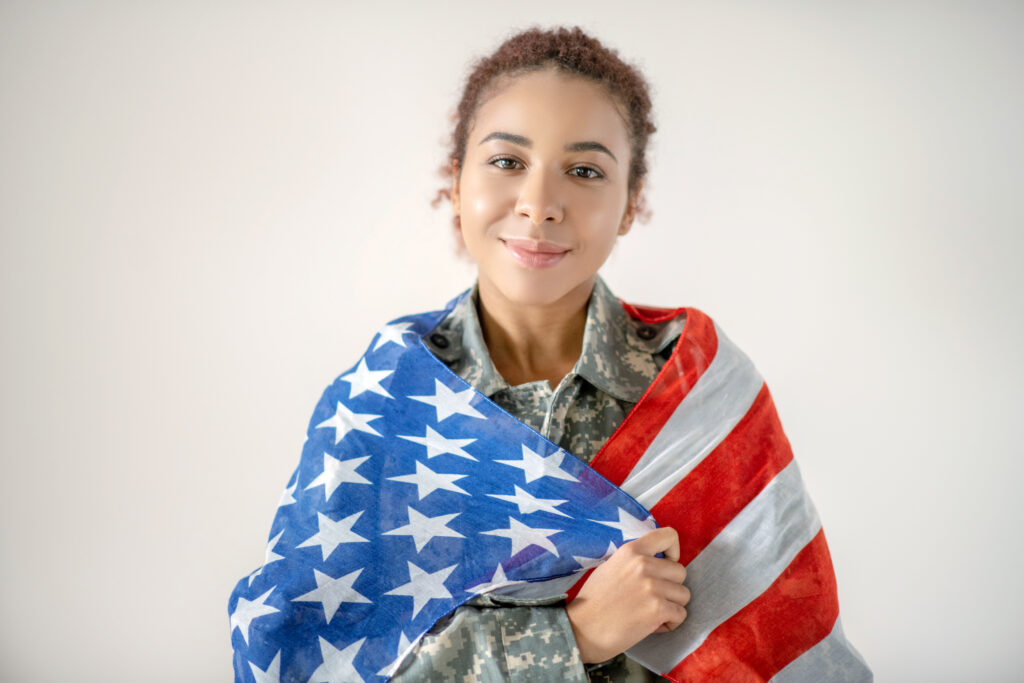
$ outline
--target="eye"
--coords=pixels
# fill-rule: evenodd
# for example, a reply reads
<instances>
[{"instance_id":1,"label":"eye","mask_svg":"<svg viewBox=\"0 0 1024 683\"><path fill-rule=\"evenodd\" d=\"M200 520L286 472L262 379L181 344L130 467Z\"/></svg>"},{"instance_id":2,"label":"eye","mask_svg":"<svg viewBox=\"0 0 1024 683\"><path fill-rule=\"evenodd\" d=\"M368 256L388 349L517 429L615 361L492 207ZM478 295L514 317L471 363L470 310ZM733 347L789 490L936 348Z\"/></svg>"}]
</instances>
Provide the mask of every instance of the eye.
<instances>
[{"instance_id":1,"label":"eye","mask_svg":"<svg viewBox=\"0 0 1024 683\"><path fill-rule=\"evenodd\" d=\"M509 157L496 157L487 162L490 164L502 170L516 170L523 165L516 159Z\"/></svg>"},{"instance_id":2,"label":"eye","mask_svg":"<svg viewBox=\"0 0 1024 683\"><path fill-rule=\"evenodd\" d=\"M586 179L595 179L604 177L600 172L593 168L588 166L578 166L571 169L570 172L573 176Z\"/></svg>"}]
</instances>

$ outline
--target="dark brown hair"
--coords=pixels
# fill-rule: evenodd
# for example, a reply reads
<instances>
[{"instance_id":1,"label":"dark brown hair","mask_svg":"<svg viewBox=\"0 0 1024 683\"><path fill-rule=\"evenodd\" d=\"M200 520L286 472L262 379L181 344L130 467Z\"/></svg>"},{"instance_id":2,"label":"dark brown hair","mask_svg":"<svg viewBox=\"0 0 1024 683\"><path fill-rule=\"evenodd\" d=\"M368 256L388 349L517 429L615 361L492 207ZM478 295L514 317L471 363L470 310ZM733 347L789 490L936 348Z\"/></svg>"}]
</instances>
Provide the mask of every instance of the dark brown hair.
<instances>
[{"instance_id":1,"label":"dark brown hair","mask_svg":"<svg viewBox=\"0 0 1024 683\"><path fill-rule=\"evenodd\" d=\"M633 196L647 172L646 151L649 135L657 130L651 120L651 104L648 85L638 69L620 59L616 51L606 47L577 27L570 28L559 27L551 30L533 28L516 34L506 40L490 55L480 59L474 64L467 79L459 105L453 117L454 126L448 160L440 169L441 175L450 183L454 173L453 162L461 169L464 160L468 134L485 91L500 76L513 76L532 71L553 67L564 73L585 78L601 84L619 104L626 120L631 146L631 162L628 177L628 191ZM645 219L648 215L641 196L635 196L635 207L638 218ZM439 191L432 204L436 207L443 197L450 199L450 188L446 186ZM457 215L454 219L455 228L460 227Z\"/></svg>"}]
</instances>

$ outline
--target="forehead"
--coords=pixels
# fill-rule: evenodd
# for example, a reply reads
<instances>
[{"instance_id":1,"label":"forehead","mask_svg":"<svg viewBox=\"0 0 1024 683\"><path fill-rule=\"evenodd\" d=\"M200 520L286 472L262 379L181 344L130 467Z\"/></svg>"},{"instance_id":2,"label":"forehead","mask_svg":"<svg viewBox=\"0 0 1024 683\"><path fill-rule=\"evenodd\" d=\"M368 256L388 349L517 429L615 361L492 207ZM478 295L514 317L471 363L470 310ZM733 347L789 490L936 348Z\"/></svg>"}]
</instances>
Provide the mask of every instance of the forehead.
<instances>
[{"instance_id":1,"label":"forehead","mask_svg":"<svg viewBox=\"0 0 1024 683\"><path fill-rule=\"evenodd\" d=\"M488 88L476 112L469 138L472 143L497 130L518 134L540 141L597 140L607 145L628 149L628 134L625 121L617 101L602 85L588 79L559 72L551 68L513 76L502 77Z\"/></svg>"}]
</instances>

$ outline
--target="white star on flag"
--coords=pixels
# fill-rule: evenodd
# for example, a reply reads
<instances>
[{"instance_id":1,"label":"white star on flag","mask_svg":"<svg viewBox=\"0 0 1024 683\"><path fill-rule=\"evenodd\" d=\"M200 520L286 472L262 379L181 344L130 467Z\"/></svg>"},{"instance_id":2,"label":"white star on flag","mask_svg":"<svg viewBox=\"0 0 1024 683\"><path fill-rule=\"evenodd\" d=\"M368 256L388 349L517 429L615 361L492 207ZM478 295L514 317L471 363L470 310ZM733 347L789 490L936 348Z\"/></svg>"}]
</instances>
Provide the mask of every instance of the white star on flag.
<instances>
[{"instance_id":1,"label":"white star on flag","mask_svg":"<svg viewBox=\"0 0 1024 683\"><path fill-rule=\"evenodd\" d=\"M354 430L381 436L375 429L369 426L368 422L382 417L381 415L365 414L355 414L339 401L337 405L335 415L316 425L316 429L325 428L334 428L336 432L335 437L335 444L339 443L349 432Z\"/></svg>"},{"instance_id":2,"label":"white star on flag","mask_svg":"<svg viewBox=\"0 0 1024 683\"><path fill-rule=\"evenodd\" d=\"M377 672L377 676L389 677L393 673L392 670L404 657L403 656L406 651L411 645L411 643L403 630L400 635L396 659Z\"/></svg>"},{"instance_id":3,"label":"white star on flag","mask_svg":"<svg viewBox=\"0 0 1024 683\"><path fill-rule=\"evenodd\" d=\"M483 415L469 404L476 392L473 388L469 388L461 392L454 392L440 380L435 378L435 396L409 396L408 398L434 406L436 410L438 423L451 416L457 414L484 419Z\"/></svg>"},{"instance_id":4,"label":"white star on flag","mask_svg":"<svg viewBox=\"0 0 1024 683\"><path fill-rule=\"evenodd\" d=\"M283 491L278 503L278 508L288 505L296 503L294 496L298 482L298 478L296 475L296 480L288 487Z\"/></svg>"},{"instance_id":5,"label":"white star on flag","mask_svg":"<svg viewBox=\"0 0 1024 683\"><path fill-rule=\"evenodd\" d=\"M432 573L426 572L410 561L407 561L410 577L410 581L382 594L384 595L411 596L414 601L413 620L431 599L440 599L449 598L453 596L444 585L444 581L458 565L453 565Z\"/></svg>"},{"instance_id":6,"label":"white star on flag","mask_svg":"<svg viewBox=\"0 0 1024 683\"><path fill-rule=\"evenodd\" d=\"M455 513L433 517L427 517L410 506L408 510L409 524L383 533L382 535L407 535L413 537L417 554L431 539L439 537L466 538L446 525L461 513Z\"/></svg>"},{"instance_id":7,"label":"white star on flag","mask_svg":"<svg viewBox=\"0 0 1024 683\"><path fill-rule=\"evenodd\" d=\"M611 541L608 548L603 555L595 557L577 556L573 556L573 559L585 569L598 566L611 556L617 549L616 545Z\"/></svg>"},{"instance_id":8,"label":"white star on flag","mask_svg":"<svg viewBox=\"0 0 1024 683\"><path fill-rule=\"evenodd\" d=\"M341 603L371 603L371 601L354 589L353 584L363 570L359 569L336 579L324 573L314 569L314 576L317 588L293 599L292 601L321 602L324 610L326 622L330 623Z\"/></svg>"},{"instance_id":9,"label":"white star on flag","mask_svg":"<svg viewBox=\"0 0 1024 683\"><path fill-rule=\"evenodd\" d=\"M354 660L366 638L361 638L342 649L338 649L323 637L319 637L319 644L323 661L312 674L308 683L351 683L358 680L366 681L354 666Z\"/></svg>"},{"instance_id":10,"label":"white star on flag","mask_svg":"<svg viewBox=\"0 0 1024 683\"><path fill-rule=\"evenodd\" d=\"M377 341L373 348L373 352L377 350L382 346L390 342L403 347L407 346L404 340L404 336L412 325L412 323L406 322L401 323L393 323L385 326L379 330Z\"/></svg>"},{"instance_id":11,"label":"white star on flag","mask_svg":"<svg viewBox=\"0 0 1024 683\"><path fill-rule=\"evenodd\" d=\"M564 451L557 451L548 456L542 456L530 449L525 444L522 445L523 459L514 461L510 460L500 460L496 462L523 470L526 483L530 483L545 476L575 482L579 480L561 468L561 464L565 455Z\"/></svg>"},{"instance_id":12,"label":"white star on flag","mask_svg":"<svg viewBox=\"0 0 1024 683\"><path fill-rule=\"evenodd\" d=\"M242 634L244 640L248 645L248 637L250 624L255 618L281 611L273 606L264 604L266 600L276 587L274 586L257 598L251 601L241 597L237 601L235 610L230 617L230 623L232 630L237 626Z\"/></svg>"},{"instance_id":13,"label":"white star on flag","mask_svg":"<svg viewBox=\"0 0 1024 683\"><path fill-rule=\"evenodd\" d=\"M471 495L452 482L466 477L467 475L437 473L417 460L415 464L416 470L415 474L402 475L388 478L389 480L417 485L418 497L421 500L434 491L438 489L450 491L467 495Z\"/></svg>"},{"instance_id":14,"label":"white star on flag","mask_svg":"<svg viewBox=\"0 0 1024 683\"><path fill-rule=\"evenodd\" d=\"M494 586L498 586L510 583L507 578L504 571L503 566L499 563L496 567L495 571L490 580L489 583Z\"/></svg>"},{"instance_id":15,"label":"white star on flag","mask_svg":"<svg viewBox=\"0 0 1024 683\"><path fill-rule=\"evenodd\" d=\"M308 490L320 485L324 486L325 501L329 500L335 491L342 483L363 484L371 484L371 482L360 475L355 470L371 456L364 456L342 461L325 452L323 456L324 462L324 470L304 488Z\"/></svg>"},{"instance_id":16,"label":"white star on flag","mask_svg":"<svg viewBox=\"0 0 1024 683\"><path fill-rule=\"evenodd\" d=\"M265 559L263 564L249 576L249 585L251 586L254 579L261 574L264 568L273 562L283 559L283 556L276 554L273 550L277 543L283 535L284 531L283 528L275 537L268 542L265 553Z\"/></svg>"},{"instance_id":17,"label":"white star on flag","mask_svg":"<svg viewBox=\"0 0 1024 683\"><path fill-rule=\"evenodd\" d=\"M363 511L361 511L337 521L332 520L326 515L317 511L319 531L307 540L301 543L296 547L304 547L321 546L322 553L324 562L332 554L339 544L357 542L369 542L369 540L353 532L352 528Z\"/></svg>"},{"instance_id":18,"label":"white star on flag","mask_svg":"<svg viewBox=\"0 0 1024 683\"><path fill-rule=\"evenodd\" d=\"M421 445L426 447L428 459L444 454L450 454L476 461L477 459L463 450L463 448L477 440L473 438L463 439L448 439L429 426L425 426L426 431L424 437L397 435L401 438Z\"/></svg>"},{"instance_id":19,"label":"white star on flag","mask_svg":"<svg viewBox=\"0 0 1024 683\"><path fill-rule=\"evenodd\" d=\"M657 528L652 518L648 517L642 520L636 518L620 507L618 510L618 522L595 520L591 520L597 523L619 530L622 535L624 542L636 539Z\"/></svg>"},{"instance_id":20,"label":"white star on flag","mask_svg":"<svg viewBox=\"0 0 1024 683\"><path fill-rule=\"evenodd\" d=\"M280 683L280 667L281 651L279 650L265 671L252 662L248 662L251 669L256 683Z\"/></svg>"},{"instance_id":21,"label":"white star on flag","mask_svg":"<svg viewBox=\"0 0 1024 683\"><path fill-rule=\"evenodd\" d=\"M364 358L359 361L355 370L340 377L340 380L349 382L351 386L349 399L354 398L367 391L381 395L387 398L394 398L380 385L380 381L393 374L393 370L385 370L371 371L368 367Z\"/></svg>"},{"instance_id":22,"label":"white star on flag","mask_svg":"<svg viewBox=\"0 0 1024 683\"><path fill-rule=\"evenodd\" d=\"M557 529L546 529L529 527L511 516L509 520L510 526L506 529L496 529L479 533L508 538L512 542L511 556L515 556L524 549L532 545L536 545L558 556L557 549L549 537L563 530Z\"/></svg>"},{"instance_id":23,"label":"white star on flag","mask_svg":"<svg viewBox=\"0 0 1024 683\"><path fill-rule=\"evenodd\" d=\"M514 484L515 495L487 494L488 496L513 503L517 506L519 513L523 515L539 511L543 511L562 516L570 517L556 508L557 505L567 502L567 500L561 499L543 499L537 498L528 492Z\"/></svg>"},{"instance_id":24,"label":"white star on flag","mask_svg":"<svg viewBox=\"0 0 1024 683\"><path fill-rule=\"evenodd\" d=\"M504 571L503 566L499 563L496 567L492 577L488 580L483 581L469 589L466 589L476 594L483 594L498 589L527 582L508 579Z\"/></svg>"}]
</instances>

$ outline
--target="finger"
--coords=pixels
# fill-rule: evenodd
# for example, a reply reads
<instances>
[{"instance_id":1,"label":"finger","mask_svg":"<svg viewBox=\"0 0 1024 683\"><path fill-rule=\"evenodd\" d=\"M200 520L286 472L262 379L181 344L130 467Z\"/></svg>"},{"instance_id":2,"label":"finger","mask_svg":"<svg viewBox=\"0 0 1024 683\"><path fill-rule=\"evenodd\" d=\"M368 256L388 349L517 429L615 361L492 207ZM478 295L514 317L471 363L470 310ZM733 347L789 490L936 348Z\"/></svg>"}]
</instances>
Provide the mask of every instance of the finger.
<instances>
[{"instance_id":1,"label":"finger","mask_svg":"<svg viewBox=\"0 0 1024 683\"><path fill-rule=\"evenodd\" d=\"M680 606L684 606L688 604L691 598L691 593L687 587L677 583L666 581L659 581L657 590L659 595L664 599Z\"/></svg>"},{"instance_id":2,"label":"finger","mask_svg":"<svg viewBox=\"0 0 1024 683\"><path fill-rule=\"evenodd\" d=\"M656 601L659 606L664 602L669 602L681 606L688 604L691 598L691 591L685 586L678 583L657 579L653 579L644 588L644 595Z\"/></svg>"},{"instance_id":3,"label":"finger","mask_svg":"<svg viewBox=\"0 0 1024 683\"><path fill-rule=\"evenodd\" d=\"M627 546L632 546L633 551L645 555L653 556L659 553L664 553L666 559L678 562L679 558L679 546L678 535L673 527L662 527L651 531L627 544Z\"/></svg>"},{"instance_id":4,"label":"finger","mask_svg":"<svg viewBox=\"0 0 1024 683\"><path fill-rule=\"evenodd\" d=\"M678 616L666 622L665 625L668 631L675 630L684 622L688 615L687 609L680 607L678 609Z\"/></svg>"},{"instance_id":5,"label":"finger","mask_svg":"<svg viewBox=\"0 0 1024 683\"><path fill-rule=\"evenodd\" d=\"M666 617L664 622L656 628L653 632L660 633L671 631L679 627L685 620L687 616L687 610L683 607L673 603L666 606L665 613Z\"/></svg>"},{"instance_id":6,"label":"finger","mask_svg":"<svg viewBox=\"0 0 1024 683\"><path fill-rule=\"evenodd\" d=\"M671 560L653 557L646 560L645 572L650 577L664 580L677 584L681 584L685 581L687 573L684 565Z\"/></svg>"}]
</instances>

